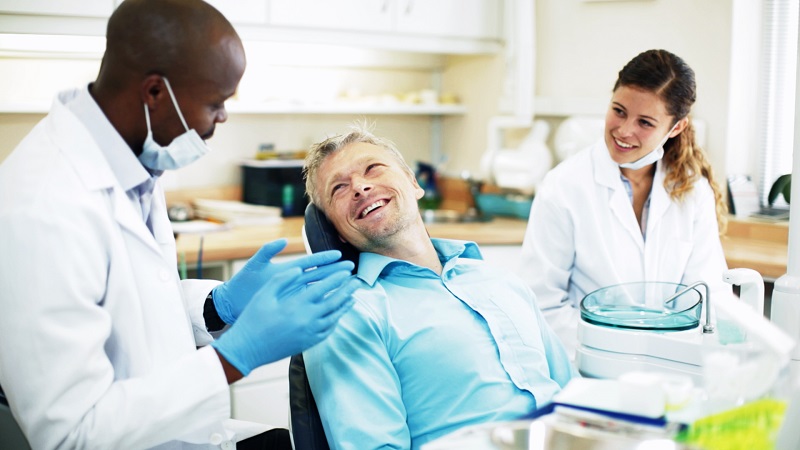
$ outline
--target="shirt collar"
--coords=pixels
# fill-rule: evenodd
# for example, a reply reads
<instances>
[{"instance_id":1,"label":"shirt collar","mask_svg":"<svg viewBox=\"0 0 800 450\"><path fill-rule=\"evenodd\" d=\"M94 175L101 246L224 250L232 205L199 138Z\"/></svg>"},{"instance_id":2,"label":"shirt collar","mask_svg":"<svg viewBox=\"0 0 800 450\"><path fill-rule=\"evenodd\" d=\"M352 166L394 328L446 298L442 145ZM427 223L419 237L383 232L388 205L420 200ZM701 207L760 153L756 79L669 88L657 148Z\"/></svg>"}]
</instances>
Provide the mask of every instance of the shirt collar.
<instances>
[{"instance_id":1,"label":"shirt collar","mask_svg":"<svg viewBox=\"0 0 800 450\"><path fill-rule=\"evenodd\" d=\"M65 106L80 120L97 144L108 163L115 177L125 192L147 181L152 177L138 159L119 133L110 122L89 92L89 84L83 88L76 91L74 96L65 102Z\"/></svg>"},{"instance_id":2,"label":"shirt collar","mask_svg":"<svg viewBox=\"0 0 800 450\"><path fill-rule=\"evenodd\" d=\"M430 238L440 260L443 264L444 270L449 270L458 258L483 259L477 244L473 242L433 238ZM410 262L370 252L361 252L359 261L357 277L363 280L371 286L374 285L378 277L388 269L390 265L397 265L414 266Z\"/></svg>"}]
</instances>

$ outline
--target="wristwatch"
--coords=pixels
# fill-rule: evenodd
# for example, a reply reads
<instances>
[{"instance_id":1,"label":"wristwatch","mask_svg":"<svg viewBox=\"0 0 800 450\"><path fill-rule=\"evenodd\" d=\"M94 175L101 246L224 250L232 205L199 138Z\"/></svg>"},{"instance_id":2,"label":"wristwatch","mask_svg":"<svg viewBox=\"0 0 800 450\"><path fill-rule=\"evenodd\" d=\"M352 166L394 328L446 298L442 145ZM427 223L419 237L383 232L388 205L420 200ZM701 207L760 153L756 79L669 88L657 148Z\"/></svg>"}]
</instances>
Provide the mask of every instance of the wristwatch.
<instances>
[{"instance_id":1,"label":"wristwatch","mask_svg":"<svg viewBox=\"0 0 800 450\"><path fill-rule=\"evenodd\" d=\"M217 312L213 299L213 289L207 296L204 305L203 315L205 322L207 331L213 332L222 330L227 324L222 320Z\"/></svg>"}]
</instances>

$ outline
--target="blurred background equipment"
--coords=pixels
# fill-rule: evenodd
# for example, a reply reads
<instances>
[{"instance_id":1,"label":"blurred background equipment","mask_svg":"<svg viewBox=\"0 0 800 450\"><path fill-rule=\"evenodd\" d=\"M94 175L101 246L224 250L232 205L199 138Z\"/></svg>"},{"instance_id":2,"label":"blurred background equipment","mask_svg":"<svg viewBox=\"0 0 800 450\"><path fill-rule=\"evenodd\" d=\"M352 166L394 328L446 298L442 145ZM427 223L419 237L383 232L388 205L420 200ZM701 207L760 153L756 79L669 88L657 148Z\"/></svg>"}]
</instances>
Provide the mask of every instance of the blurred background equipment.
<instances>
[{"instance_id":1,"label":"blurred background equipment","mask_svg":"<svg viewBox=\"0 0 800 450\"><path fill-rule=\"evenodd\" d=\"M275 159L249 159L241 162L242 174L242 194L244 202L256 205L265 205L279 207L283 217L302 216L309 201L305 195L305 186L302 174L303 159Z\"/></svg>"}]
</instances>

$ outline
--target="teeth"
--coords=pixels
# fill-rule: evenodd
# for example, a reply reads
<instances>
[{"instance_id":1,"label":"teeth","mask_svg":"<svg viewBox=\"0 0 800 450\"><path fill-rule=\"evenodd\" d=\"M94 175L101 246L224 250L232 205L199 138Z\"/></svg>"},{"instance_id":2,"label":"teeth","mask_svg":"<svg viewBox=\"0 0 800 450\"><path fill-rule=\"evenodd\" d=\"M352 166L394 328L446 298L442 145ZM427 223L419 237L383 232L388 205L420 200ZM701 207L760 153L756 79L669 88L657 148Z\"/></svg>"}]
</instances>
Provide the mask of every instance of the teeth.
<instances>
[{"instance_id":1,"label":"teeth","mask_svg":"<svg viewBox=\"0 0 800 450\"><path fill-rule=\"evenodd\" d=\"M384 200L379 200L372 204L362 211L361 216L362 218L368 214L368 213L377 208L385 205L386 204Z\"/></svg>"},{"instance_id":2,"label":"teeth","mask_svg":"<svg viewBox=\"0 0 800 450\"><path fill-rule=\"evenodd\" d=\"M615 139L616 144L624 148L631 148L634 146Z\"/></svg>"}]
</instances>

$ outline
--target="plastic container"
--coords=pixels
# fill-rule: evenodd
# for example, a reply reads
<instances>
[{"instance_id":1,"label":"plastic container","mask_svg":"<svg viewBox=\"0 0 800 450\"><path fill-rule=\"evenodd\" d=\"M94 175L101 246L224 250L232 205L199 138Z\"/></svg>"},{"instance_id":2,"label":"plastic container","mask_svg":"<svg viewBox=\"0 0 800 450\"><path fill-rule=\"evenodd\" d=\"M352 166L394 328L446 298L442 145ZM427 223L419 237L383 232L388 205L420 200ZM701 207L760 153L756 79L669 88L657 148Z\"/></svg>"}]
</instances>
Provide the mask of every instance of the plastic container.
<instances>
[{"instance_id":1,"label":"plastic container","mask_svg":"<svg viewBox=\"0 0 800 450\"><path fill-rule=\"evenodd\" d=\"M477 195L475 200L479 209L482 214L494 216L507 216L525 219L528 220L533 200L532 196L482 193Z\"/></svg>"},{"instance_id":2,"label":"plastic container","mask_svg":"<svg viewBox=\"0 0 800 450\"><path fill-rule=\"evenodd\" d=\"M665 305L664 300L687 286L679 283L657 282L634 282L609 286L594 291L586 295L580 304L581 319L593 324L608 327L645 330L676 331L692 329L698 326L701 314L702 294L696 289L691 289Z\"/></svg>"}]
</instances>

